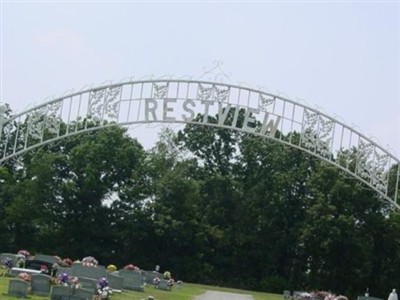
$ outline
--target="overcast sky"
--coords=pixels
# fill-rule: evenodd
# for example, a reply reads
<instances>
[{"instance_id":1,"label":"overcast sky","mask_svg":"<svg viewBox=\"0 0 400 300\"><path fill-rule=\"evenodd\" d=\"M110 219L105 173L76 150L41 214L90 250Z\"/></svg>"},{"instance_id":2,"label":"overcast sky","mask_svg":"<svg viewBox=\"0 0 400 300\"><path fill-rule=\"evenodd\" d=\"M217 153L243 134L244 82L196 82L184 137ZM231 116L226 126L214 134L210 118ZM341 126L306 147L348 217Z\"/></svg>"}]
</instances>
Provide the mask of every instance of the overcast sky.
<instances>
[{"instance_id":1,"label":"overcast sky","mask_svg":"<svg viewBox=\"0 0 400 300\"><path fill-rule=\"evenodd\" d=\"M205 69L213 67L213 61L221 61L231 83L245 82L253 86L263 86L269 92L281 94L293 99L299 98L333 116L339 116L349 125L355 124L367 137L371 137L400 157L400 1L352 2L162 2L82 2L53 2L1 1L1 102L9 103L14 112L21 112L26 108L72 89L78 90L87 84L98 85L109 80L116 82L126 77L159 76L168 75L201 77ZM137 135L145 146L151 145L155 135Z\"/></svg>"}]
</instances>

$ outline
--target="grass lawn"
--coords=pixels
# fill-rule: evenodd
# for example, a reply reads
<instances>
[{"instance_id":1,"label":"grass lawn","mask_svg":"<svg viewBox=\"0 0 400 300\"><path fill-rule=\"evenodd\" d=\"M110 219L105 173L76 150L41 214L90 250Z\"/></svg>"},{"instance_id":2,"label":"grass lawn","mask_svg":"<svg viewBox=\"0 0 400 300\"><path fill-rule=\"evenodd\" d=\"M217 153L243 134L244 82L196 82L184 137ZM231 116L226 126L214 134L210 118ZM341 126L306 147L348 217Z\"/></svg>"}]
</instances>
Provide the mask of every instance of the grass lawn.
<instances>
[{"instance_id":1,"label":"grass lawn","mask_svg":"<svg viewBox=\"0 0 400 300\"><path fill-rule=\"evenodd\" d=\"M111 296L111 300L137 300L146 299L150 296L153 296L155 300L192 300L196 296L203 294L208 290L220 291L236 293L249 294L253 296L254 300L282 300L282 295L263 293L242 290L195 284L183 283L181 287L174 286L171 291L164 291L155 289L153 286L146 286L143 292L125 291L120 294L116 293ZM16 298L7 295L9 280L12 278L6 277L0 277L0 300L15 300ZM42 300L49 299L49 297L45 297L29 295L29 299L34 300Z\"/></svg>"}]
</instances>

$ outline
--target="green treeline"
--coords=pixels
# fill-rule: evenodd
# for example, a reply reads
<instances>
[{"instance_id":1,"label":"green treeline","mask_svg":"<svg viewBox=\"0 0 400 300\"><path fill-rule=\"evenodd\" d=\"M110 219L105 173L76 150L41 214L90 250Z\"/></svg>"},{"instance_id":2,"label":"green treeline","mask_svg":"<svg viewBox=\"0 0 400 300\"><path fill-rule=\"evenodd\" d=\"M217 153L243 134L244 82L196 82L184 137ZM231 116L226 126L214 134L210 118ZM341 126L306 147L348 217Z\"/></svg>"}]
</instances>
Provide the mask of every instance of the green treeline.
<instances>
[{"instance_id":1,"label":"green treeline","mask_svg":"<svg viewBox=\"0 0 400 300\"><path fill-rule=\"evenodd\" d=\"M378 199L376 194L333 166L302 152L265 139L230 130L189 125L177 133L167 130L163 130L154 149L145 151L138 141L129 136L126 129L116 126L72 136L46 145L9 160L0 169L0 252L16 252L20 249L78 259L88 255L96 257L102 265L112 263L120 267L131 262L144 269L153 269L156 264L161 265L161 270L170 270L177 280L281 293L285 289L310 291L315 289L326 290L352 297L363 294L368 286L371 296L385 297L400 281L400 216L390 210L387 203ZM86 119L74 126L91 126ZM298 139L299 135L293 132L292 139ZM5 144L4 131L1 143Z\"/></svg>"}]
</instances>

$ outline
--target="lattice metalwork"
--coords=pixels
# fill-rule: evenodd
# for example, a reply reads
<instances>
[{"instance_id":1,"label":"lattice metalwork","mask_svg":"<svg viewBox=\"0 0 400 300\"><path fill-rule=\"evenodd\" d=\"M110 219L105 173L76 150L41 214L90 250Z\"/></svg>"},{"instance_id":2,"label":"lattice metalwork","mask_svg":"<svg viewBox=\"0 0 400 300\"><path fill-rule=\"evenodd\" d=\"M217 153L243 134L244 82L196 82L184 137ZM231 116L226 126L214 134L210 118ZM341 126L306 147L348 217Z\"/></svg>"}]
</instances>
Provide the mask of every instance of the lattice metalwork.
<instances>
[{"instance_id":1,"label":"lattice metalwork","mask_svg":"<svg viewBox=\"0 0 400 300\"><path fill-rule=\"evenodd\" d=\"M4 108L0 106L0 164L10 158L47 143L75 134L117 124L124 125L147 123L187 123L233 129L268 138L302 150L330 163L343 170L374 190L395 208L400 210L399 190L400 170L399 159L353 128L317 110L292 100L260 90L237 85L187 79L146 79L102 86L85 90L60 97L8 118ZM227 118L227 111L233 111L234 118ZM239 111L243 112L244 120L239 121ZM200 114L204 116L202 120L194 117ZM218 115L217 122L211 116Z\"/></svg>"}]
</instances>

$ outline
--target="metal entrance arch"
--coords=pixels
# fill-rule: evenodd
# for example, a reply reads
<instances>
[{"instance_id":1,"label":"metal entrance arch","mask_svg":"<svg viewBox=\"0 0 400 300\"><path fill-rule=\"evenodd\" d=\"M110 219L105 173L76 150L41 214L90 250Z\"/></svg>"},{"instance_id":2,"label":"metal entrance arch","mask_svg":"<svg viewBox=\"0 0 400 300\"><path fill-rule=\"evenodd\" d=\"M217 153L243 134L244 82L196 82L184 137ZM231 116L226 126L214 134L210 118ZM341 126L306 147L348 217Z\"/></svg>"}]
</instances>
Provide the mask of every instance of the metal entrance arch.
<instances>
[{"instance_id":1,"label":"metal entrance arch","mask_svg":"<svg viewBox=\"0 0 400 300\"><path fill-rule=\"evenodd\" d=\"M0 165L8 159L45 144L73 135L110 126L152 123L177 123L196 124L237 130L268 138L304 151L332 164L346 172L375 191L380 197L388 201L396 209L400 211L399 187L400 173L400 160L383 148L353 128L317 110L295 101L259 90L241 86L207 81L172 79L130 81L91 88L57 98L8 118L5 113L4 107L0 107ZM239 112L243 113L244 120L238 124ZM295 132L299 135L300 139L291 139ZM233 111L233 118L228 118L228 111ZM198 113L203 116L199 120ZM217 115L217 119L210 117Z\"/></svg>"}]
</instances>

